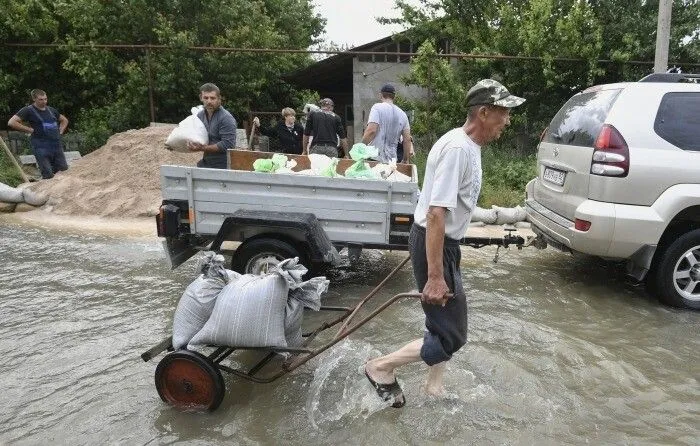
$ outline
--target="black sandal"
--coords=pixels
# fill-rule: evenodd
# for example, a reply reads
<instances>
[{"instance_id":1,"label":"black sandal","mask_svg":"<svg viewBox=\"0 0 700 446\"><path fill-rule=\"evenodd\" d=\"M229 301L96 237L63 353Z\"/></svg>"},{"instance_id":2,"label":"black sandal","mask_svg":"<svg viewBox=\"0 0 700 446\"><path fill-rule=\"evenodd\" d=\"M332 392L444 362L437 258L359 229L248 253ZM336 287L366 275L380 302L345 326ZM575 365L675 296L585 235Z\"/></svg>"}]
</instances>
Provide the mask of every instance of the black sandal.
<instances>
[{"instance_id":1,"label":"black sandal","mask_svg":"<svg viewBox=\"0 0 700 446\"><path fill-rule=\"evenodd\" d=\"M396 379L390 384L381 384L373 380L367 372L365 367L365 375L376 391L378 395L383 401L387 402L393 399L391 407L400 408L404 406L406 402L406 400L402 390Z\"/></svg>"}]
</instances>

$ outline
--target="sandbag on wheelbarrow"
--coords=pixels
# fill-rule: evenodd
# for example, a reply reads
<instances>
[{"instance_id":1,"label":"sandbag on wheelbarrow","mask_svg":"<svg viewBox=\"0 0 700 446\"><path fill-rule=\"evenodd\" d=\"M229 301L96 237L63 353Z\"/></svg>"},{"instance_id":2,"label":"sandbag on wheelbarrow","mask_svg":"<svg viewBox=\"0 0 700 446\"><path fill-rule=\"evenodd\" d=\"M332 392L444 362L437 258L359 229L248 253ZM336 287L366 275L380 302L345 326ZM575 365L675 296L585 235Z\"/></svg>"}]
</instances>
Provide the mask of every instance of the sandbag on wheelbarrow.
<instances>
[{"instance_id":1,"label":"sandbag on wheelbarrow","mask_svg":"<svg viewBox=\"0 0 700 446\"><path fill-rule=\"evenodd\" d=\"M308 269L298 263L298 258L284 260L265 275L243 275L234 283L226 285L218 296L211 316L202 329L191 340L188 347L199 345L214 345L251 348L260 347L275 347L282 348L299 346L302 340L301 329L303 307L318 311L320 307L320 296L327 290L329 281L322 277L317 277L303 283L301 279Z\"/></svg>"},{"instance_id":2,"label":"sandbag on wheelbarrow","mask_svg":"<svg viewBox=\"0 0 700 446\"><path fill-rule=\"evenodd\" d=\"M240 277L238 273L226 270L224 266L224 256L212 252L206 252L196 268L201 273L186 289L179 302L174 315L172 345L174 349L180 349L186 346L193 336L203 328L209 318L215 305L216 299L226 284L234 282Z\"/></svg>"}]
</instances>

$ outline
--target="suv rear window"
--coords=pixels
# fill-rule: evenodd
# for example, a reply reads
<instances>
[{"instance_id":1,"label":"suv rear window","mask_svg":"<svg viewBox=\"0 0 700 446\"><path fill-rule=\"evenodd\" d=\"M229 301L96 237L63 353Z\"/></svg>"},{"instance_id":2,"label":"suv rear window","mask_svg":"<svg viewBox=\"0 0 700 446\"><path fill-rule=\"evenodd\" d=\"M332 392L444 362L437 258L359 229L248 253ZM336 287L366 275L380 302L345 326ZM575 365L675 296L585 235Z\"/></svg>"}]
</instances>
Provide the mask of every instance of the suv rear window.
<instances>
[{"instance_id":1,"label":"suv rear window","mask_svg":"<svg viewBox=\"0 0 700 446\"><path fill-rule=\"evenodd\" d=\"M613 89L611 90L601 90L576 94L561 108L552 120L542 141L554 143L578 146L592 147L615 100L622 89Z\"/></svg>"},{"instance_id":2,"label":"suv rear window","mask_svg":"<svg viewBox=\"0 0 700 446\"><path fill-rule=\"evenodd\" d=\"M700 93L682 92L666 93L661 101L654 125L654 129L657 134L665 140L678 147L684 150L695 151L700 151Z\"/></svg>"}]
</instances>

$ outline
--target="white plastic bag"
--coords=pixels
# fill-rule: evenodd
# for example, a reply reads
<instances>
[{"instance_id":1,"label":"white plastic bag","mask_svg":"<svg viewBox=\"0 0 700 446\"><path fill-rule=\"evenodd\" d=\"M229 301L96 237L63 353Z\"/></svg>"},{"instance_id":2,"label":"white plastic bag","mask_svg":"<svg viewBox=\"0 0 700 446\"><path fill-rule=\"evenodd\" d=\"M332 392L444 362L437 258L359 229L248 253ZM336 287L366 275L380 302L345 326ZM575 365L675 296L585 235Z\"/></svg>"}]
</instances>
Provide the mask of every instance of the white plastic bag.
<instances>
[{"instance_id":1,"label":"white plastic bag","mask_svg":"<svg viewBox=\"0 0 700 446\"><path fill-rule=\"evenodd\" d=\"M180 152L190 152L186 145L189 141L201 144L207 144L209 139L207 130L203 122L197 117L197 113L203 109L202 105L191 109L192 114L180 122L176 128L172 131L166 140L165 144L168 149Z\"/></svg>"}]
</instances>

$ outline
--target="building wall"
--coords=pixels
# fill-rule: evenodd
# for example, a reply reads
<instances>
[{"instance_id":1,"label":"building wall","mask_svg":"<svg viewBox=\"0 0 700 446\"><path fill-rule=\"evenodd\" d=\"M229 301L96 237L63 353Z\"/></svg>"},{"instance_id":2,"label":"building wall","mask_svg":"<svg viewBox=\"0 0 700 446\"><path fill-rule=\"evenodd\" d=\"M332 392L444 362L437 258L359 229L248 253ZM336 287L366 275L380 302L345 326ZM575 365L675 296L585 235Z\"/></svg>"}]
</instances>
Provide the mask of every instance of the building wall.
<instances>
[{"instance_id":1,"label":"building wall","mask_svg":"<svg viewBox=\"0 0 700 446\"><path fill-rule=\"evenodd\" d=\"M367 122L372 105L378 102L380 89L384 84L391 83L396 88L397 96L413 99L425 98L428 94L425 89L414 86L405 86L401 77L409 73L410 64L406 63L386 62L360 62L356 56L353 61L353 122L354 142L360 142ZM352 124L348 119L347 125Z\"/></svg>"}]
</instances>

